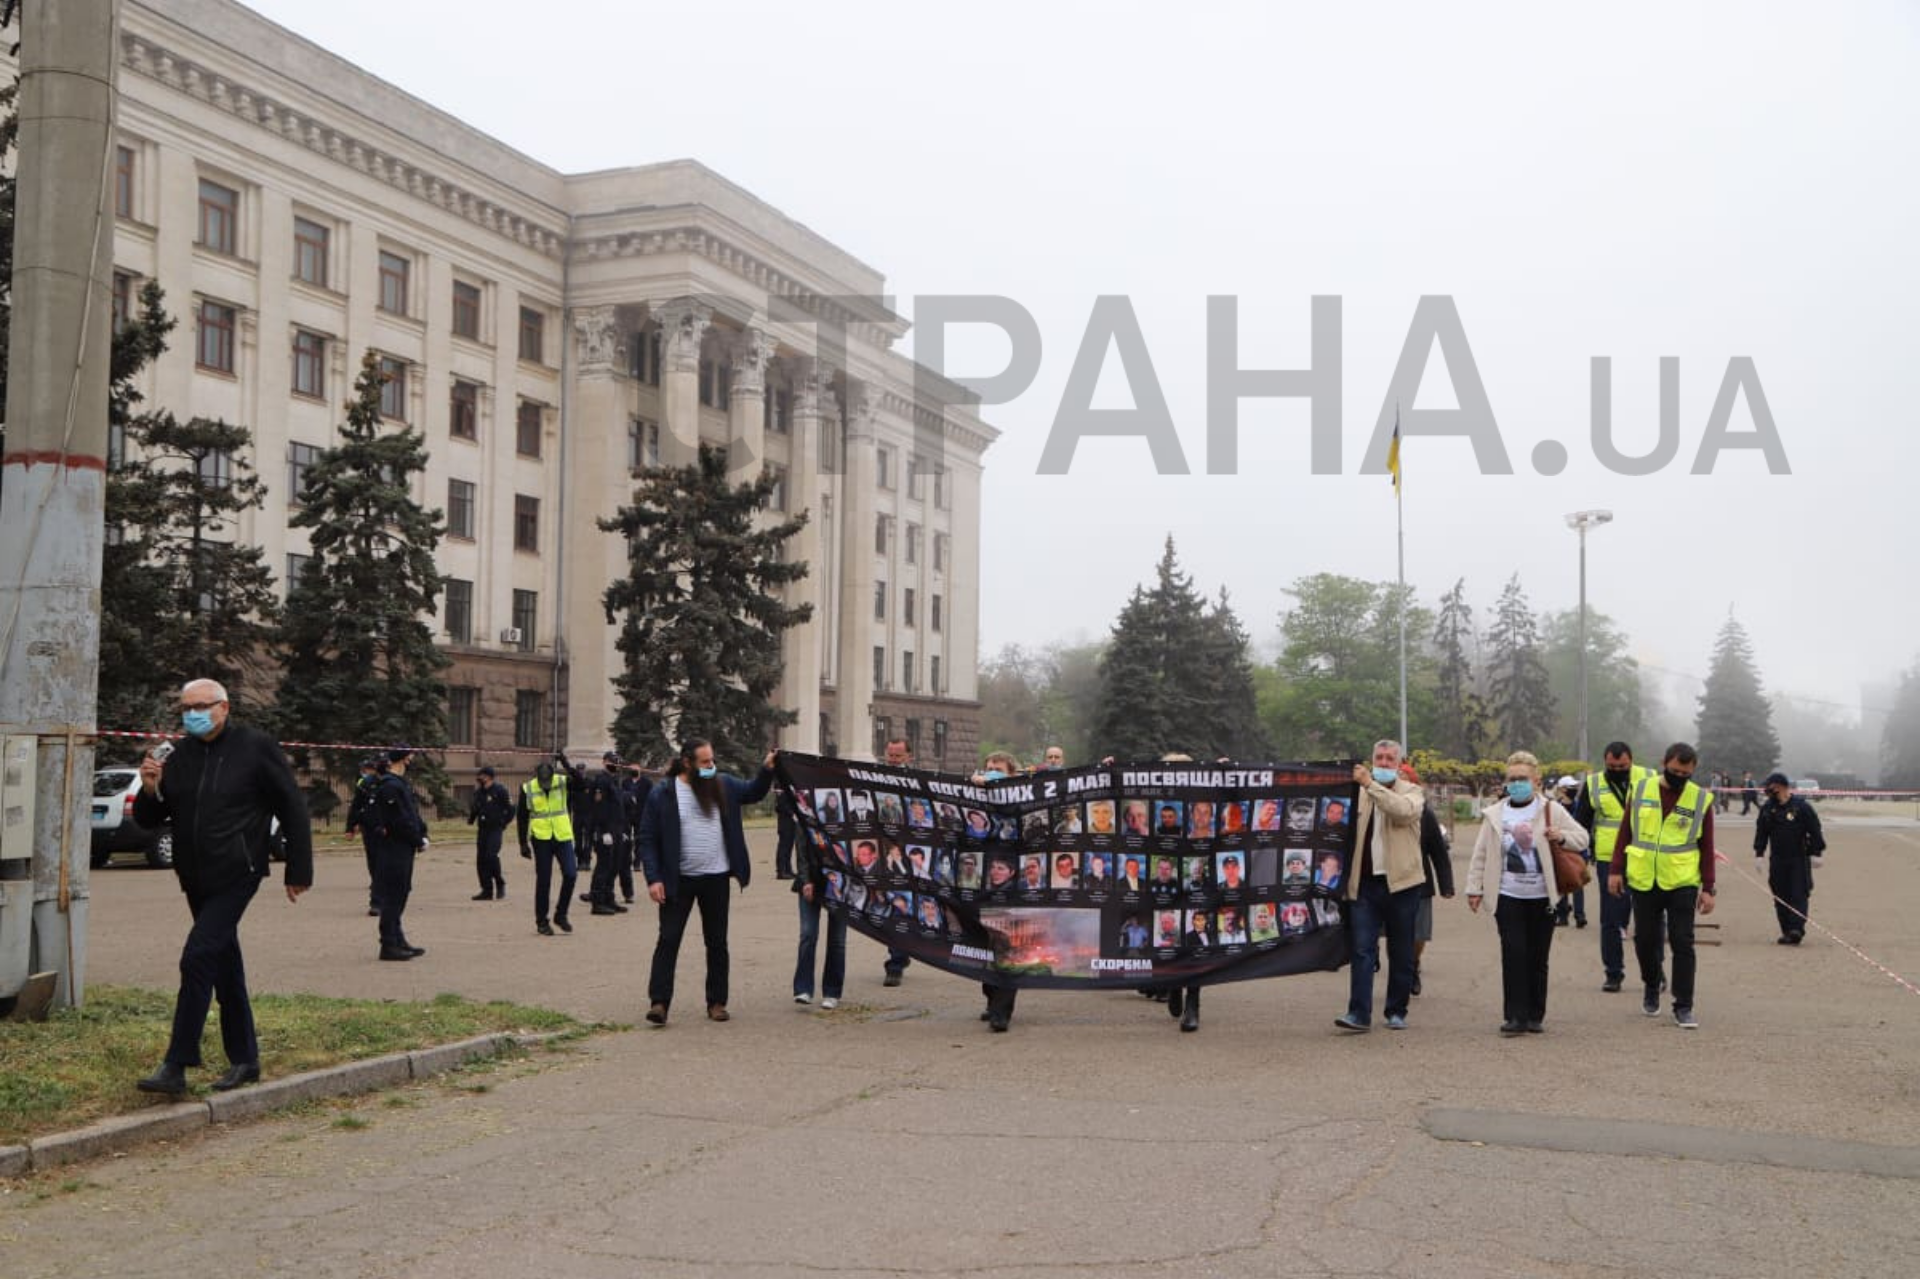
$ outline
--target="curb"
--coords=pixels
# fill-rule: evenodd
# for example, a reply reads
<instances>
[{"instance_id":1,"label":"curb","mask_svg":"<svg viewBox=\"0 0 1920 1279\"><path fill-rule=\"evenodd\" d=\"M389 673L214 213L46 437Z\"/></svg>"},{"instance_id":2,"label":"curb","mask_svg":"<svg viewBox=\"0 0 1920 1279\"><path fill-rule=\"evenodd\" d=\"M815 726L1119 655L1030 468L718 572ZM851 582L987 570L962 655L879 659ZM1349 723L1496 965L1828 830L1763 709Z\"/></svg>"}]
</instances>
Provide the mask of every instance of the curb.
<instances>
[{"instance_id":1,"label":"curb","mask_svg":"<svg viewBox=\"0 0 1920 1279\"><path fill-rule=\"evenodd\" d=\"M494 1058L514 1048L536 1047L557 1037L549 1033L518 1035L502 1032L442 1045L333 1066L198 1099L183 1101L132 1114L113 1116L76 1130L36 1138L24 1145L0 1146L0 1177L16 1178L113 1153L144 1142L178 1138L214 1125L253 1118L303 1102L373 1091L431 1077L475 1061Z\"/></svg>"}]
</instances>

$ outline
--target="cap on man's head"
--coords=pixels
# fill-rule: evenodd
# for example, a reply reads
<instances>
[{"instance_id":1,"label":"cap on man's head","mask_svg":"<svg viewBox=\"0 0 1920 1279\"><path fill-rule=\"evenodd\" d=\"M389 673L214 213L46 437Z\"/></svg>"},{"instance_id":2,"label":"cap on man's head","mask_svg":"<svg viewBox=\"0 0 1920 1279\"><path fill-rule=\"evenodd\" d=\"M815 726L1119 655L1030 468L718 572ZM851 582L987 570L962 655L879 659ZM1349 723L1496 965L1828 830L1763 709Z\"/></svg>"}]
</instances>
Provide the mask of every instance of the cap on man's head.
<instances>
[{"instance_id":1,"label":"cap on man's head","mask_svg":"<svg viewBox=\"0 0 1920 1279\"><path fill-rule=\"evenodd\" d=\"M369 754L360 760L360 767L367 769L377 769L383 761L383 757L378 754Z\"/></svg>"},{"instance_id":2,"label":"cap on man's head","mask_svg":"<svg viewBox=\"0 0 1920 1279\"><path fill-rule=\"evenodd\" d=\"M1763 785L1767 786L1780 785L1791 789L1792 784L1789 778L1783 773L1777 771L1768 775Z\"/></svg>"},{"instance_id":3,"label":"cap on man's head","mask_svg":"<svg viewBox=\"0 0 1920 1279\"><path fill-rule=\"evenodd\" d=\"M616 752L611 749L603 753L602 758L603 763L618 764L622 761Z\"/></svg>"},{"instance_id":4,"label":"cap on man's head","mask_svg":"<svg viewBox=\"0 0 1920 1279\"><path fill-rule=\"evenodd\" d=\"M412 748L396 747L385 752L385 758L390 762L402 762L408 759L413 752Z\"/></svg>"},{"instance_id":5,"label":"cap on man's head","mask_svg":"<svg viewBox=\"0 0 1920 1279\"><path fill-rule=\"evenodd\" d=\"M496 777L495 769L491 766L483 765L476 770L476 775L485 777L492 779Z\"/></svg>"}]
</instances>

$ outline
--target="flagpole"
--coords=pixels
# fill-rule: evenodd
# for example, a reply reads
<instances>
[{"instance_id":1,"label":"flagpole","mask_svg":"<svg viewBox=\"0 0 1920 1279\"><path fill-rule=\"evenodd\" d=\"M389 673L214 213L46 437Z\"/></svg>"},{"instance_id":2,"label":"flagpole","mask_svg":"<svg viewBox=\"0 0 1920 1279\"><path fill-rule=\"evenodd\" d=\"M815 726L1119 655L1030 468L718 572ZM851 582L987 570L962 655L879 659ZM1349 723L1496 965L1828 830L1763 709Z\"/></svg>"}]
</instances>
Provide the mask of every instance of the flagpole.
<instances>
[{"instance_id":1,"label":"flagpole","mask_svg":"<svg viewBox=\"0 0 1920 1279\"><path fill-rule=\"evenodd\" d=\"M1398 551L1399 645L1399 740L1404 752L1410 753L1411 749L1408 743L1406 615L1403 502L1400 479L1397 474L1395 478L1396 508L1396 524ZM1398 412L1396 408L1396 432L1398 427Z\"/></svg>"}]
</instances>

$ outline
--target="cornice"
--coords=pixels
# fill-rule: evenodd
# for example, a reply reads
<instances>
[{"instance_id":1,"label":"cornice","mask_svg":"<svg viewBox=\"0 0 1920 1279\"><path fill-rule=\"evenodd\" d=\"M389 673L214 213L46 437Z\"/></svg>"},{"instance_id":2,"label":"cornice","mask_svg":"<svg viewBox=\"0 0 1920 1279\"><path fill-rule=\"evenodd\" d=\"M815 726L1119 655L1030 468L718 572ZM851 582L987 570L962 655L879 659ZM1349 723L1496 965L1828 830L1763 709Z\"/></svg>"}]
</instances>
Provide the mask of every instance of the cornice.
<instances>
[{"instance_id":1,"label":"cornice","mask_svg":"<svg viewBox=\"0 0 1920 1279\"><path fill-rule=\"evenodd\" d=\"M565 251L565 233L518 214L476 192L269 95L237 82L234 78L165 47L143 34L122 32L122 65L131 71L183 93L210 106L462 218L476 226L550 258L559 259Z\"/></svg>"}]
</instances>

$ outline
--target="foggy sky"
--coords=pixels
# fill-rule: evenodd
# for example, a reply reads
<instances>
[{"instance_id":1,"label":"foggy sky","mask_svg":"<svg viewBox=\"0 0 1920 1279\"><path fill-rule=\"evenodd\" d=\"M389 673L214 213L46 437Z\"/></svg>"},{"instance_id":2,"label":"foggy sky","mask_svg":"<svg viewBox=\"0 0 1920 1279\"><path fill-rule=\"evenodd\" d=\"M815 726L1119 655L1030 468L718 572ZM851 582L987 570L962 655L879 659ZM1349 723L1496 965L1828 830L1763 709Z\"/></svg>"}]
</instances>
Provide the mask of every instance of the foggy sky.
<instances>
[{"instance_id":1,"label":"foggy sky","mask_svg":"<svg viewBox=\"0 0 1920 1279\"><path fill-rule=\"evenodd\" d=\"M1589 602L1621 623L1648 664L1704 675L1714 634L1730 608L1749 629L1767 688L1845 703L1920 654L1909 554L1917 461L1910 370L1920 349L1920 183L1911 128L1920 115L1920 10L1910 5L1445 6L725 4L467 3L454 23L440 6L256 0L258 11L563 172L695 157L883 271L905 314L917 293L1005 293L1034 313L1045 343L1039 379L1018 400L984 410L1005 436L988 454L981 605L983 647L1100 637L1171 531L1203 591L1226 585L1258 644L1271 648L1289 580L1318 570L1386 580L1395 574L1394 504L1387 479L1357 474L1419 297L1453 296L1516 474L1481 477L1464 438L1406 444L1407 576L1430 601L1463 575L1482 619L1515 569L1539 610L1574 606L1577 545L1564 513L1610 507L1617 521L1591 535ZM1206 475L1206 298L1239 295L1242 367L1305 368L1311 295L1343 296L1344 475L1310 475L1304 401L1243 403L1239 475ZM1085 440L1065 477L1035 471L1096 296L1130 294L1193 474L1158 476L1142 440ZM1615 438L1630 453L1654 440L1659 357L1681 358L1680 455L1662 475L1627 479L1604 470L1587 444L1589 358L1613 357ZM1794 474L1770 477L1760 452L1728 451L1711 477L1688 475L1728 359L1753 358ZM950 334L949 372L988 375L1005 363L1006 342L984 329ZM1448 407L1453 395L1436 349L1417 404ZM1557 478L1533 472L1535 443L1565 442L1572 461ZM1110 352L1096 406L1130 405L1117 356Z\"/></svg>"}]
</instances>

